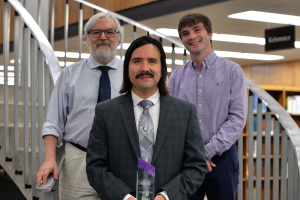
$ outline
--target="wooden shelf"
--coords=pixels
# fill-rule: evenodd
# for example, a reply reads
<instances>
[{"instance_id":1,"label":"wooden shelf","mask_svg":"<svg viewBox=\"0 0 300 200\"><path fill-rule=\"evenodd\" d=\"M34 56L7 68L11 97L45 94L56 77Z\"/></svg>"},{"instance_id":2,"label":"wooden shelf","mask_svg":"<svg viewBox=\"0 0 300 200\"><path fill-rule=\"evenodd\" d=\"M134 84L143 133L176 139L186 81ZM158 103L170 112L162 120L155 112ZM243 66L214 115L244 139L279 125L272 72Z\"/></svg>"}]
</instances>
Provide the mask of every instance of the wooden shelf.
<instances>
[{"instance_id":1,"label":"wooden shelf","mask_svg":"<svg viewBox=\"0 0 300 200\"><path fill-rule=\"evenodd\" d=\"M245 76L250 80L257 84L263 89L271 95L283 108L287 109L287 97L290 96L300 95L300 73L294 73L299 71L300 64L300 60L294 61L263 64L242 66ZM257 138L256 134L251 134L243 133L243 167L242 171L243 175L243 191L247 190L248 173L251 172L252 174L252 169L248 169L248 157L247 155L249 143L249 137ZM272 162L274 162L274 156L272 155L274 152L274 135L270 135L271 137L270 151L271 155L270 160L271 161L270 168L270 175L272 175ZM290 116L294 119L296 123L300 126L300 114L294 114L290 113ZM265 135L262 135L262 153L264 154L265 146ZM243 194L243 200L253 200L248 198L245 192ZM281 160L281 143L279 143L279 157ZM282 163L279 163L279 176L280 176L281 171ZM280 135L279 142L281 142L281 135L282 127L280 124ZM270 188L270 199L272 199L272 192L273 188ZM261 180L264 181L264 171L262 171L262 175ZM262 157L262 163L266 160L264 155ZM262 194L261 200L266 200ZM245 133L247 130L247 125L244 129ZM273 182L273 176L269 179ZM254 176L254 183L256 183L256 179ZM258 115L254 111L253 115ZM252 161L256 161L255 156ZM281 177L279 177L280 181ZM262 186L262 190L264 189Z\"/></svg>"},{"instance_id":2,"label":"wooden shelf","mask_svg":"<svg viewBox=\"0 0 300 200\"><path fill-rule=\"evenodd\" d=\"M247 160L246 159L248 160L248 155L244 155L243 158L243 159ZM274 157L274 155L270 155L270 159L273 159ZM257 160L256 159L256 157L258 157L253 155L253 159ZM262 155L262 159L265 159L265 155ZM281 155L279 155L280 160L281 159Z\"/></svg>"},{"instance_id":3,"label":"wooden shelf","mask_svg":"<svg viewBox=\"0 0 300 200\"><path fill-rule=\"evenodd\" d=\"M259 86L260 87L265 90L278 91L283 91L284 90L284 86L270 85L266 85L258 84Z\"/></svg>"},{"instance_id":4,"label":"wooden shelf","mask_svg":"<svg viewBox=\"0 0 300 200\"><path fill-rule=\"evenodd\" d=\"M243 182L247 182L249 180L247 178L243 178ZM270 177L270 181L273 181L274 178L272 177ZM256 181L256 177L254 175L253 180L254 181ZM261 180L264 181L265 181L264 177L261 177ZM281 177L279 177L279 180L281 180Z\"/></svg>"},{"instance_id":5,"label":"wooden shelf","mask_svg":"<svg viewBox=\"0 0 300 200\"><path fill-rule=\"evenodd\" d=\"M243 137L249 137L249 134L245 133L243 133ZM257 133L255 133L254 132L253 137L257 137ZM282 133L279 133L279 137L283 136L282 135ZM264 134L263 132L262 137L265 137L265 133ZM275 134L270 134L271 137L275 136L273 135ZM299 116L300 116L300 115L299 114Z\"/></svg>"},{"instance_id":6,"label":"wooden shelf","mask_svg":"<svg viewBox=\"0 0 300 200\"><path fill-rule=\"evenodd\" d=\"M257 111L253 111L253 115L257 115ZM262 115L265 115L266 114L265 110L263 113L262 111ZM271 111L271 116L273 114Z\"/></svg>"},{"instance_id":7,"label":"wooden shelf","mask_svg":"<svg viewBox=\"0 0 300 200\"><path fill-rule=\"evenodd\" d=\"M300 114L296 114L288 113L293 117L299 117L300 115Z\"/></svg>"},{"instance_id":8,"label":"wooden shelf","mask_svg":"<svg viewBox=\"0 0 300 200\"><path fill-rule=\"evenodd\" d=\"M260 87L265 90L268 91L266 90L275 91L280 91L295 92L299 92L300 94L300 87L288 86L271 85L266 85L258 84L259 86Z\"/></svg>"}]
</instances>

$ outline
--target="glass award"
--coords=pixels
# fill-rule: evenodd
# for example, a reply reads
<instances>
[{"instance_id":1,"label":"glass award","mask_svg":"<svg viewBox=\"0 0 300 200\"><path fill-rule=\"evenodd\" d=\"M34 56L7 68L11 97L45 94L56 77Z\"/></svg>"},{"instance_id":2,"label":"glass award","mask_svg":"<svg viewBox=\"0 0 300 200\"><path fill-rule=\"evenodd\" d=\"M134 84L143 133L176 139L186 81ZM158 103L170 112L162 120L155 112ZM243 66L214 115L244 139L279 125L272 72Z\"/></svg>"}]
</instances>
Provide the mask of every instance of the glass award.
<instances>
[{"instance_id":1,"label":"glass award","mask_svg":"<svg viewBox=\"0 0 300 200\"><path fill-rule=\"evenodd\" d=\"M136 199L139 200L154 200L155 195L154 193L155 173L155 167L141 158L138 158L137 180L136 189Z\"/></svg>"}]
</instances>

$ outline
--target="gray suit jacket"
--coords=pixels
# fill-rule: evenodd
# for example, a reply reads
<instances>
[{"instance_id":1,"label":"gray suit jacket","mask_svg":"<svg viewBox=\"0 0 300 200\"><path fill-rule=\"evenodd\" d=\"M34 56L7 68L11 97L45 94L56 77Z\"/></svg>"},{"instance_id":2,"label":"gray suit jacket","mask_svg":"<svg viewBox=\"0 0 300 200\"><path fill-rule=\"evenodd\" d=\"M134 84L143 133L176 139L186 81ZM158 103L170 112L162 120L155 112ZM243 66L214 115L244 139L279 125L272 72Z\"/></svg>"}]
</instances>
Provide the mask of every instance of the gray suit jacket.
<instances>
[{"instance_id":1,"label":"gray suit jacket","mask_svg":"<svg viewBox=\"0 0 300 200\"><path fill-rule=\"evenodd\" d=\"M140 152L139 141L136 126L131 91L126 94L118 97L101 103L96 106L95 116L87 148L86 168L88 179L90 184L97 192L102 200L122 200L128 193L135 195L136 186L137 164L138 157L141 157ZM205 151L196 114L195 106L189 103L167 95L164 96L160 95L160 113L157 133L152 162L155 167L155 193L162 191L166 191L170 200L184 200L189 198L199 187L203 182L206 170Z\"/></svg>"}]
</instances>

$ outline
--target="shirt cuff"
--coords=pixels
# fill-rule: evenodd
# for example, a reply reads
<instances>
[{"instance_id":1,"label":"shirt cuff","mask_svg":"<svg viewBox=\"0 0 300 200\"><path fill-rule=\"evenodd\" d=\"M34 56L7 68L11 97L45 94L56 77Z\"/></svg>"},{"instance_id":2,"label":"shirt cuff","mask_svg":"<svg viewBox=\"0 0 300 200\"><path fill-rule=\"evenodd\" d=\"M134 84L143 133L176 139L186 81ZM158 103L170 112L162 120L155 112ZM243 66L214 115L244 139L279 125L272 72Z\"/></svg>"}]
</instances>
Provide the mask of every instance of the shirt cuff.
<instances>
[{"instance_id":1,"label":"shirt cuff","mask_svg":"<svg viewBox=\"0 0 300 200\"><path fill-rule=\"evenodd\" d=\"M123 198L123 200L127 200L131 197L134 197L132 195L128 194Z\"/></svg>"},{"instance_id":2,"label":"shirt cuff","mask_svg":"<svg viewBox=\"0 0 300 200\"><path fill-rule=\"evenodd\" d=\"M166 200L169 200L168 196L166 192L167 191L164 191L157 193L160 194L164 196Z\"/></svg>"},{"instance_id":3,"label":"shirt cuff","mask_svg":"<svg viewBox=\"0 0 300 200\"><path fill-rule=\"evenodd\" d=\"M216 153L212 145L212 144L209 143L204 146L205 148L205 154L207 159L209 160L213 159L212 158Z\"/></svg>"},{"instance_id":4,"label":"shirt cuff","mask_svg":"<svg viewBox=\"0 0 300 200\"><path fill-rule=\"evenodd\" d=\"M169 200L168 196L166 192L167 191L163 191L159 193L157 193L163 195L164 196L166 200ZM127 200L131 197L134 197L132 195L128 194L123 198L123 200Z\"/></svg>"}]
</instances>

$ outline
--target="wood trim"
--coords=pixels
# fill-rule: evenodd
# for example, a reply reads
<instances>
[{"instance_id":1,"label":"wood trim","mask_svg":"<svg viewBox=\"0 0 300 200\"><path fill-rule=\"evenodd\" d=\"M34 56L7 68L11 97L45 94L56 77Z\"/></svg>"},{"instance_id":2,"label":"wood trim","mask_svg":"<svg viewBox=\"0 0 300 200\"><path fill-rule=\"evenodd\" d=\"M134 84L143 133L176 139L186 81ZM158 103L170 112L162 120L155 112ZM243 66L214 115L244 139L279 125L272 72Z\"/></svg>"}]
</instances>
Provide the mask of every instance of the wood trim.
<instances>
[{"instance_id":1,"label":"wood trim","mask_svg":"<svg viewBox=\"0 0 300 200\"><path fill-rule=\"evenodd\" d=\"M89 0L89 2L104 8L115 12L135 7L143 5L150 3L160 1L158 0L125 0L127 1L121 0L113 0L105 1L93 0ZM64 23L65 5L66 1L64 0L55 0L55 28L57 28L64 27ZM79 3L74 1L69 1L69 24L73 24L78 22L78 15ZM91 8L86 7L88 6L83 6L83 16L84 20L88 19L94 14L94 10ZM10 34L10 41L13 41L13 29L14 29L13 25L14 21L13 20L14 12L15 12L13 8L11 8L11 20L10 25L11 23ZM0 43L2 47L3 41L3 20L0 20ZM3 11L3 0L0 3L0 10ZM50 14L51 6L51 2L49 2L49 12ZM51 19L49 17L49 25ZM75 11L74 13L72 12Z\"/></svg>"},{"instance_id":2,"label":"wood trim","mask_svg":"<svg viewBox=\"0 0 300 200\"><path fill-rule=\"evenodd\" d=\"M277 63L271 63L267 64L257 65L242 66L242 68L246 77L257 84L263 86L262 89L277 90L300 91L300 60L296 61L292 61Z\"/></svg>"},{"instance_id":3,"label":"wood trim","mask_svg":"<svg viewBox=\"0 0 300 200\"><path fill-rule=\"evenodd\" d=\"M131 8L142 5L158 1L159 0L125 0L127 1L121 0L113 0L105 1L93 0L89 0L88 2L104 8L111 11L116 12L126 9ZM65 1L63 0L56 0L55 3L55 28L59 28L64 26L64 17L60 17L65 15ZM73 24L78 22L78 17L79 3L74 1L69 1L69 24ZM83 18L84 20L88 20L93 14L94 16L94 9L88 7L84 5L83 6ZM70 12L75 11L74 14Z\"/></svg>"}]
</instances>

